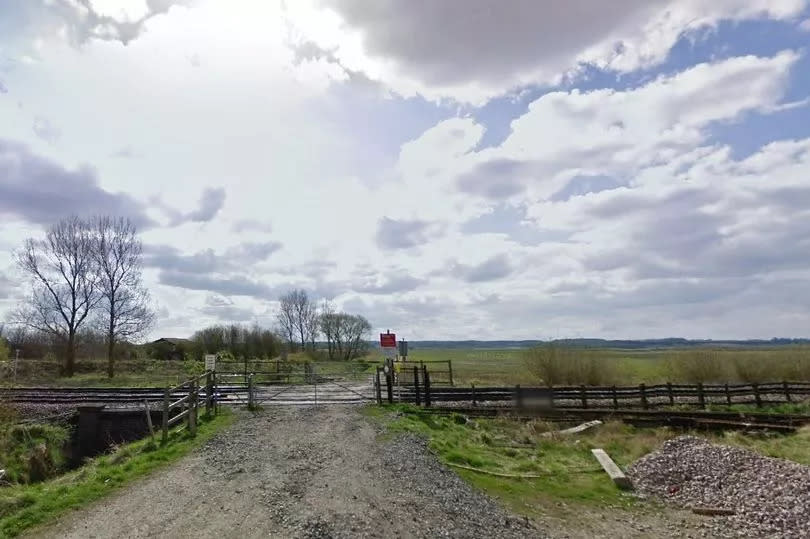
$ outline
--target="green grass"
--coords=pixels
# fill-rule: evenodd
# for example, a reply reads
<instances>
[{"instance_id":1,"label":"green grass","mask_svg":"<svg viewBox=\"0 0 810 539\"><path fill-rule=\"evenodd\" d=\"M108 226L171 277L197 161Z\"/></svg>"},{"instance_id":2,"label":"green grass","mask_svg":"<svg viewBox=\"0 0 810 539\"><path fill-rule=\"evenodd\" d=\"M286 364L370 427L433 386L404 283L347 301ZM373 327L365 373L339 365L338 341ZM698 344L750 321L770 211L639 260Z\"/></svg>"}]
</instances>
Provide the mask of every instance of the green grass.
<instances>
[{"instance_id":1,"label":"green grass","mask_svg":"<svg viewBox=\"0 0 810 539\"><path fill-rule=\"evenodd\" d=\"M576 507L648 510L653 502L642 501L617 489L592 456L590 449L601 447L623 468L656 448L666 440L684 433L667 428L637 428L618 422L610 422L575 436L542 435L558 427L538 420L523 421L508 419L468 419L458 416L445 417L427 414L412 406L399 405L387 407L367 407L364 413L386 424L388 435L403 432L416 433L429 438L429 447L441 461L449 465L462 465L489 472L518 475L539 475L539 478L515 478L499 477L460 468L453 468L462 478L496 498L516 512L533 518L548 514L576 518ZM716 435L703 433L697 434L718 442L745 447L765 455L789 459L806 464L810 463L810 426L788 436L749 436L734 432Z\"/></svg>"},{"instance_id":2,"label":"green grass","mask_svg":"<svg viewBox=\"0 0 810 539\"><path fill-rule=\"evenodd\" d=\"M691 383L698 382L738 382L796 380L810 380L810 347L786 347L741 349L690 348L686 349L573 349L573 353L585 355L606 363L606 369L617 385L657 384L669 382ZM452 361L454 385L468 386L472 383L478 386L493 385L497 386L542 384L541 377L530 371L525 360L525 349L425 349L411 348L410 361ZM445 365L437 364L435 370L446 370ZM441 379L447 378L442 372Z\"/></svg>"},{"instance_id":3,"label":"green grass","mask_svg":"<svg viewBox=\"0 0 810 539\"><path fill-rule=\"evenodd\" d=\"M224 409L216 416L207 420L201 415L197 436L192 438L184 431L174 430L165 446L157 446L147 439L124 445L111 454L101 456L91 460L81 468L45 482L28 485L15 485L0 489L0 537L14 537L25 530L53 519L68 510L78 508L110 493L137 478L150 473L180 458L204 443L220 430L230 424L235 417L229 409Z\"/></svg>"},{"instance_id":4,"label":"green grass","mask_svg":"<svg viewBox=\"0 0 810 539\"><path fill-rule=\"evenodd\" d=\"M38 424L13 424L0 422L0 463L6 471L5 480L14 483L29 483L46 479L59 473L65 464L62 449L69 435L68 430L64 427L58 425Z\"/></svg>"}]
</instances>

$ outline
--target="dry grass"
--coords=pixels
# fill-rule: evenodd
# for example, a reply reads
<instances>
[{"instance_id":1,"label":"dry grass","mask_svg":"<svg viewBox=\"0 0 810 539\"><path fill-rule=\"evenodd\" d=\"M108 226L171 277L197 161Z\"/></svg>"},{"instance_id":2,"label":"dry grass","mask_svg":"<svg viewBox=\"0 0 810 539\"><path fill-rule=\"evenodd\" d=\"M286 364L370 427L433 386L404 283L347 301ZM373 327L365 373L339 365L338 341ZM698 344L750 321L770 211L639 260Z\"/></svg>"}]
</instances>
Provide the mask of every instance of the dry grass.
<instances>
[{"instance_id":1,"label":"dry grass","mask_svg":"<svg viewBox=\"0 0 810 539\"><path fill-rule=\"evenodd\" d=\"M596 353L592 350L566 346L556 343L550 343L525 350L524 359L527 369L543 383L549 386L566 384L605 385L616 383L620 380L614 362L600 359Z\"/></svg>"}]
</instances>

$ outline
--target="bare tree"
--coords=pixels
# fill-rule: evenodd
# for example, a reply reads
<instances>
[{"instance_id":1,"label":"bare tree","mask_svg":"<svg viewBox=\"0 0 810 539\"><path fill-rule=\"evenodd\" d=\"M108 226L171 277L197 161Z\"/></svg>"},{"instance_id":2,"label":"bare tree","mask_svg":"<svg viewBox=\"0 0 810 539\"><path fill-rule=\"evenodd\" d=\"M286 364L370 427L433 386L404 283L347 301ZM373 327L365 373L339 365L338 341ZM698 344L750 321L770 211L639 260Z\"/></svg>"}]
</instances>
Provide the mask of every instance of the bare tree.
<instances>
[{"instance_id":1,"label":"bare tree","mask_svg":"<svg viewBox=\"0 0 810 539\"><path fill-rule=\"evenodd\" d=\"M90 225L93 239L93 254L97 268L103 318L103 325L107 341L107 374L111 379L114 375L115 346L117 342L142 336L152 325L155 317L149 303L149 294L142 284L142 243L138 237L136 227L128 218L113 218L104 216L93 219Z\"/></svg>"},{"instance_id":2,"label":"bare tree","mask_svg":"<svg viewBox=\"0 0 810 539\"><path fill-rule=\"evenodd\" d=\"M290 292L279 299L280 304L277 316L279 330L288 343L290 351L294 351L296 344L296 311L294 301L294 293Z\"/></svg>"},{"instance_id":3,"label":"bare tree","mask_svg":"<svg viewBox=\"0 0 810 539\"><path fill-rule=\"evenodd\" d=\"M74 216L62 220L49 228L43 240L27 239L22 249L15 253L16 262L20 269L31 277L32 291L30 304L21 306L16 315L16 321L29 327L52 335L65 346L63 374L70 377L74 373L77 332L85 322L100 298L93 251L93 240L85 222Z\"/></svg>"},{"instance_id":4,"label":"bare tree","mask_svg":"<svg viewBox=\"0 0 810 539\"><path fill-rule=\"evenodd\" d=\"M329 304L325 303L320 316L320 327L327 340L327 346L330 359L336 359L349 360L362 355L367 344L366 337L371 328L370 322L360 315L353 315L341 312L337 313Z\"/></svg>"},{"instance_id":5,"label":"bare tree","mask_svg":"<svg viewBox=\"0 0 810 539\"><path fill-rule=\"evenodd\" d=\"M299 343L303 351L309 345L313 345L319 331L317 308L309 298L305 290L301 289L295 289L282 296L280 300L280 309L278 315L279 324L283 333L287 336L292 349Z\"/></svg>"},{"instance_id":6,"label":"bare tree","mask_svg":"<svg viewBox=\"0 0 810 539\"><path fill-rule=\"evenodd\" d=\"M330 360L335 360L338 355L336 337L336 325L335 310L333 305L329 301L324 299L320 310L320 314L318 318L320 329L326 340L328 356Z\"/></svg>"}]
</instances>

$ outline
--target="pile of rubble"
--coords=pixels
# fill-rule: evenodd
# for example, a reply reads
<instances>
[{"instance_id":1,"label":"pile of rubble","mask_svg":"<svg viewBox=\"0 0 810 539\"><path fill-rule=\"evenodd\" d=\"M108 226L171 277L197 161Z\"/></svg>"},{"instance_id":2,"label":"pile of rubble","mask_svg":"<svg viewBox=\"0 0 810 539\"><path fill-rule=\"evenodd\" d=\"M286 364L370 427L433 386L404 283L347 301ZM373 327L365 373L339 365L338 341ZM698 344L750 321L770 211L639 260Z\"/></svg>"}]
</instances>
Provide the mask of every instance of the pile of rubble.
<instances>
[{"instance_id":1,"label":"pile of rubble","mask_svg":"<svg viewBox=\"0 0 810 539\"><path fill-rule=\"evenodd\" d=\"M682 436L665 442L660 449L643 457L631 466L627 473L638 491L664 499L680 506L696 509L716 508L734 511L732 515L714 517L710 524L718 536L773 537L810 537L810 467L786 460L766 457L741 448L713 444L704 439L691 436Z\"/></svg>"}]
</instances>

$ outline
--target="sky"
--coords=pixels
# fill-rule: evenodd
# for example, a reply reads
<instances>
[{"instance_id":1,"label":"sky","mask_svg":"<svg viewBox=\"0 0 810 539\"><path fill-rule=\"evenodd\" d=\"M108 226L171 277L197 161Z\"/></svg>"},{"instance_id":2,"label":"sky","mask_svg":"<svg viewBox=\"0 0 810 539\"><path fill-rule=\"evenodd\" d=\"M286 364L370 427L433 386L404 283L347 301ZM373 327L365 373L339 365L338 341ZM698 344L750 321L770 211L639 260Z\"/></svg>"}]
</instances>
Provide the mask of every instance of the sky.
<instances>
[{"instance_id":1,"label":"sky","mask_svg":"<svg viewBox=\"0 0 810 539\"><path fill-rule=\"evenodd\" d=\"M137 222L144 245L144 276L158 316L151 336L183 337L211 323L257 323L273 327L280 294L297 287L346 311L366 315L376 332L389 329L408 339L656 338L757 338L810 337L810 0L568 0L446 0L442 2L331 0L0 0L0 319L26 297L30 289L13 262L13 251L65 215L123 215Z\"/></svg>"}]
</instances>

